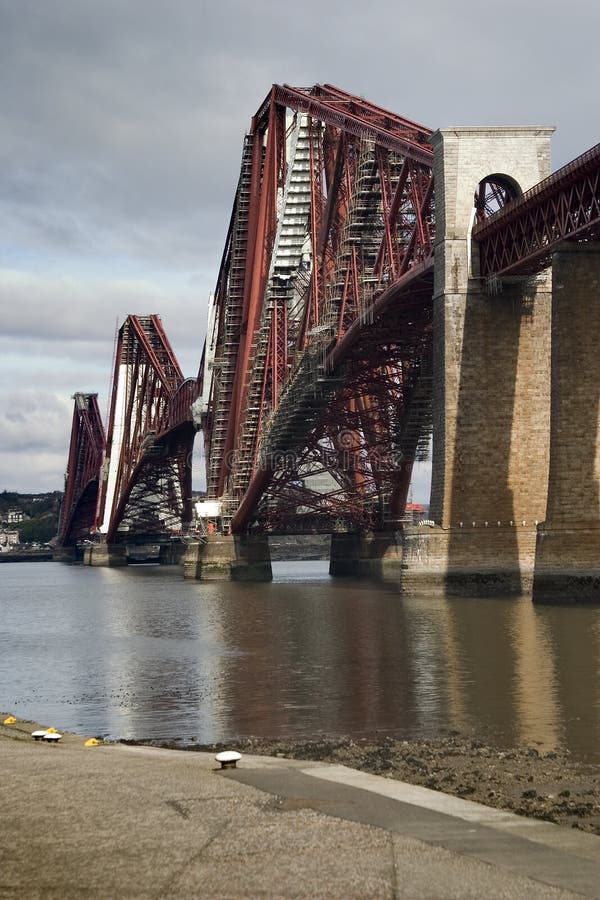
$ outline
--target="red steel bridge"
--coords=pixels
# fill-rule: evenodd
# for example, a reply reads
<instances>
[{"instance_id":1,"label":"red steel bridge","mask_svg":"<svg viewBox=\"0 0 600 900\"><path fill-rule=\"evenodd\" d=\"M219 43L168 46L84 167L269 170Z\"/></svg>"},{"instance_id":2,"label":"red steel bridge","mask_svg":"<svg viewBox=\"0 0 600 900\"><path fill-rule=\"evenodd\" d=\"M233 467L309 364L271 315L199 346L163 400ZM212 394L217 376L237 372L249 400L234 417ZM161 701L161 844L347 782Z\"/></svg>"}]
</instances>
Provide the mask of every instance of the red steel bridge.
<instances>
[{"instance_id":1,"label":"red steel bridge","mask_svg":"<svg viewBox=\"0 0 600 900\"><path fill-rule=\"evenodd\" d=\"M157 315L142 316L130 315L118 331L107 436L102 425L95 394L74 394L75 405L64 497L59 521L58 544L66 549L100 536L107 544L138 543L162 539L181 533L191 518L191 457L196 429L192 421L191 406L197 395L197 379L185 379Z\"/></svg>"},{"instance_id":2,"label":"red steel bridge","mask_svg":"<svg viewBox=\"0 0 600 900\"><path fill-rule=\"evenodd\" d=\"M66 545L80 540L86 532L99 530L108 543L184 529L191 518L190 456L195 428L201 426L205 447L208 498L221 504L223 530L230 533L381 529L402 519L414 462L427 456L432 430L434 249L437 223L432 130L327 84L304 88L274 85L254 116L243 144L241 167L213 301L198 380L184 380L157 316L130 316L119 333L110 418L105 442L94 396L77 394L59 541ZM600 236L600 148L599 144L522 195L508 178L492 173L475 186L472 237L479 256L479 277L489 284L509 276L531 276L549 265L552 252L563 241L596 241Z\"/></svg>"}]
</instances>

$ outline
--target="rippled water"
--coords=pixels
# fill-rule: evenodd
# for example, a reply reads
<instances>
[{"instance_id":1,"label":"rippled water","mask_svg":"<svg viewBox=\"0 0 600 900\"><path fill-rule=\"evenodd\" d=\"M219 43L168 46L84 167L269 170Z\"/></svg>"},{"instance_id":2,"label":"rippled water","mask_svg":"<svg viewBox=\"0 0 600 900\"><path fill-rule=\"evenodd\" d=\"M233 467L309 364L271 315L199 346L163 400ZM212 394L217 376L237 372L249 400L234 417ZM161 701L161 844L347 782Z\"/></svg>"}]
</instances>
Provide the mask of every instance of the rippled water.
<instances>
[{"instance_id":1,"label":"rippled water","mask_svg":"<svg viewBox=\"0 0 600 900\"><path fill-rule=\"evenodd\" d=\"M392 586L329 579L325 562L275 564L273 584L206 584L183 581L179 569L159 567L95 569L51 563L4 564L0 569L0 709L67 730L113 738L193 738L205 742L246 736L291 737L391 735L402 738L436 737L454 729L502 745L529 744L543 749L568 748L577 756L600 761L600 608L534 607L527 599L484 600L430 597L401 598Z\"/></svg>"}]
</instances>

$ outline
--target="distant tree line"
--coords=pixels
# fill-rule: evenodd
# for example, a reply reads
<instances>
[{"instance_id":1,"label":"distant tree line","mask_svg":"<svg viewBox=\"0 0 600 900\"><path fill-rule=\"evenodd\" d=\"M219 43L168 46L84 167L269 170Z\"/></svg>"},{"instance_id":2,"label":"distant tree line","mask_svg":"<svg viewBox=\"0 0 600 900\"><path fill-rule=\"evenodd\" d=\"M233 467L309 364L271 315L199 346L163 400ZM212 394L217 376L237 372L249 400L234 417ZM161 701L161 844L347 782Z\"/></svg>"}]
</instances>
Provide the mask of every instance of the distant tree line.
<instances>
[{"instance_id":1,"label":"distant tree line","mask_svg":"<svg viewBox=\"0 0 600 900\"><path fill-rule=\"evenodd\" d=\"M34 494L24 494L3 490L0 494L0 522L6 524L9 511L18 510L22 512L26 518L14 526L19 530L20 543L46 543L56 536L58 525L58 517L62 493L58 491Z\"/></svg>"}]
</instances>

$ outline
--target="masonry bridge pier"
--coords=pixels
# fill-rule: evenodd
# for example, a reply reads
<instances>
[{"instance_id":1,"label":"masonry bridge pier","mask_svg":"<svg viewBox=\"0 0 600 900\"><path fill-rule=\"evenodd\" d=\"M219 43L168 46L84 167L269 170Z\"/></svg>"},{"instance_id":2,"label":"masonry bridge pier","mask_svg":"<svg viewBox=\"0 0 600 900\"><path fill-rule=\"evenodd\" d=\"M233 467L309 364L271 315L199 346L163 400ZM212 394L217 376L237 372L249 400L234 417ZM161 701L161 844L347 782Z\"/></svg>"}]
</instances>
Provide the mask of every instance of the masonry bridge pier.
<instances>
[{"instance_id":1,"label":"masonry bridge pier","mask_svg":"<svg viewBox=\"0 0 600 900\"><path fill-rule=\"evenodd\" d=\"M81 438L74 437L67 476L74 481L61 538L66 544L89 527L90 491L99 497L94 521L103 537L109 563L125 533L182 533L185 577L207 579L270 579L269 534L331 534L331 575L393 578L402 590L437 587L447 594L531 594L537 602L600 602L600 356L600 144L552 174L550 127L456 127L435 131L329 85L300 88L274 85L254 116L242 147L241 167L197 380L184 380L161 331L146 332L146 348L123 360L119 371L138 399L126 406L124 388L113 388L113 411L101 464L74 483ZM219 509L202 541L191 536L191 485L183 464L196 428L202 429L207 465L207 500ZM432 446L431 519L426 526L406 526L405 513L414 462L428 457ZM160 400L164 413L158 424L152 417ZM118 459L114 441L126 449Z\"/></svg>"}]
</instances>

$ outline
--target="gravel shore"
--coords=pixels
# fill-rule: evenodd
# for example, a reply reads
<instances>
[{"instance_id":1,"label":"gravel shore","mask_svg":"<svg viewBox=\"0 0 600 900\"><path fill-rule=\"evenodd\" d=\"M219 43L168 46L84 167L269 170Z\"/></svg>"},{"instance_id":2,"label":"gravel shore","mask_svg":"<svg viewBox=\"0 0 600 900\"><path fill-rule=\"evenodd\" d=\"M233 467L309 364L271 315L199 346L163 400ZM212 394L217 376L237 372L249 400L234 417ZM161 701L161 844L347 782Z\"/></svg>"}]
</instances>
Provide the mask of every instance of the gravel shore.
<instances>
[{"instance_id":1,"label":"gravel shore","mask_svg":"<svg viewBox=\"0 0 600 900\"><path fill-rule=\"evenodd\" d=\"M190 751L215 751L235 748L242 753L331 762L385 777L423 786L525 816L538 818L573 827L600 835L600 765L576 762L565 752L540 752L534 748L496 749L476 740L455 735L437 740L403 741L387 738L379 740L323 739L311 741L248 739L226 744L200 744L175 741L146 741L141 743Z\"/></svg>"}]
</instances>

